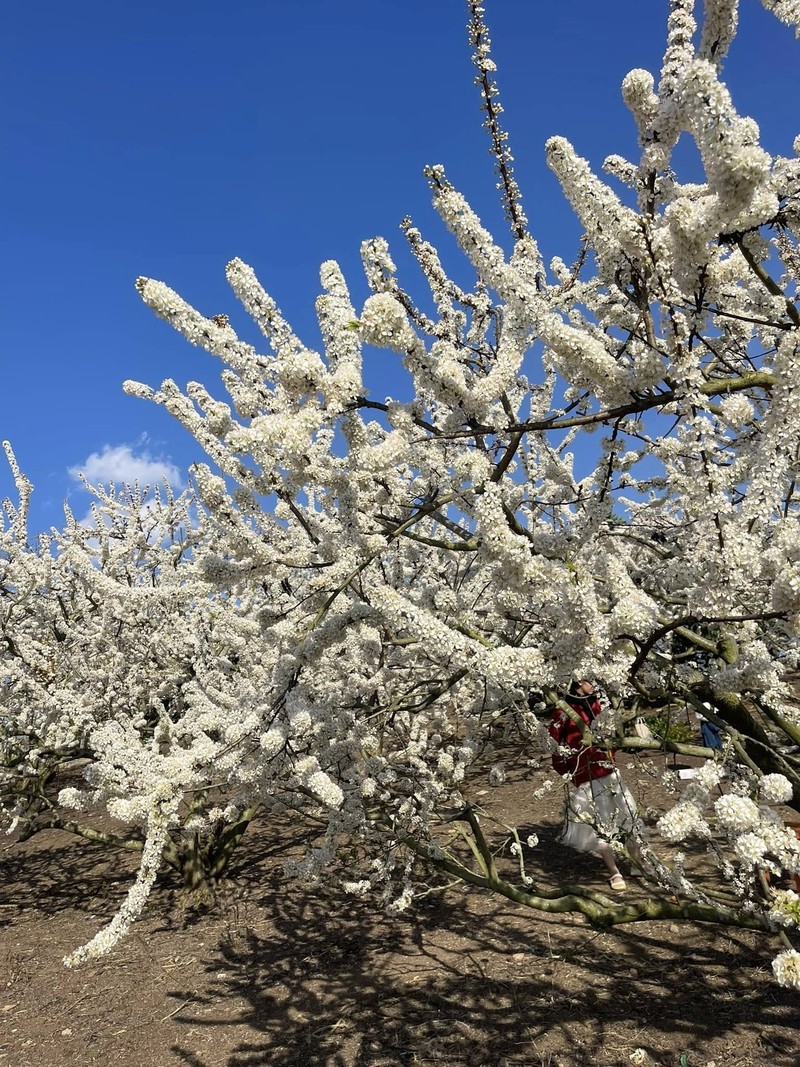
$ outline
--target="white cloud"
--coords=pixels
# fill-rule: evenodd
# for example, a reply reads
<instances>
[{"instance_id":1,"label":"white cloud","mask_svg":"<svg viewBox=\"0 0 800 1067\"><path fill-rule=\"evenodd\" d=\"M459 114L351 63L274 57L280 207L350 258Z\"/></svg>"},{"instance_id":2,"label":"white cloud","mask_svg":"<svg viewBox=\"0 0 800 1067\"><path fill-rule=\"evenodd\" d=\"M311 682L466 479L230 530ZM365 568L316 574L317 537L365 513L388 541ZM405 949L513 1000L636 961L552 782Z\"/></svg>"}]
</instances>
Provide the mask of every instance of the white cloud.
<instances>
[{"instance_id":1,"label":"white cloud","mask_svg":"<svg viewBox=\"0 0 800 1067\"><path fill-rule=\"evenodd\" d=\"M180 470L170 461L162 457L154 457L146 448L136 453L130 445L104 445L101 451L91 453L83 463L70 467L67 471L74 480L80 481L82 477L92 485L113 483L118 486L125 484L132 485L136 480L141 486L162 484L165 479L175 491L183 488L183 481Z\"/></svg>"}]
</instances>

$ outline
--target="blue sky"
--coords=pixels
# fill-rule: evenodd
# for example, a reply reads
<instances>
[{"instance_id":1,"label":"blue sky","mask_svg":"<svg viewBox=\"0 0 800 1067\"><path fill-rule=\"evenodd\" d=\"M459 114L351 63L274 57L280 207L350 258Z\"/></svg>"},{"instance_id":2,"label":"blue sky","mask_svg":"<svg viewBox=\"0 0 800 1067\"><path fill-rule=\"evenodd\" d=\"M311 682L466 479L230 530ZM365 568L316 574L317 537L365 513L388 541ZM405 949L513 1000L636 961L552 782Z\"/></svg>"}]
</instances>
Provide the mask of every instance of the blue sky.
<instances>
[{"instance_id":1,"label":"blue sky","mask_svg":"<svg viewBox=\"0 0 800 1067\"><path fill-rule=\"evenodd\" d=\"M122 395L121 381L199 380L222 396L217 361L184 342L142 305L132 283L139 274L162 279L206 314L228 313L237 328L247 324L224 280L224 264L235 255L250 263L300 334L313 346L318 339L313 311L320 262L336 258L344 268L358 307L367 295L358 253L362 239L381 234L406 266L398 224L406 213L452 263L452 242L432 210L422 167L439 162L496 233L504 232L466 43L464 0L194 0L145 0L135 3L33 1L8 8L0 54L7 81L2 114L10 165L5 168L6 227L1 261L2 385L0 437L10 439L22 467L33 482L32 530L62 523L64 498L80 516L89 503L75 476L82 469L94 480L168 475L178 481L199 453L191 438L158 407ZM580 231L544 161L543 144L552 133L567 136L598 169L609 152L636 158L635 129L620 98L620 81L633 66L658 71L663 48L667 0L574 0L570 3L486 0L498 75L527 212L546 255L573 259ZM740 31L724 73L739 109L759 120L767 149L787 155L799 129L800 49L792 34L754 0L741 0ZM369 372L374 395L381 399L401 387L383 360ZM0 496L10 492L10 475L0 466Z\"/></svg>"}]
</instances>

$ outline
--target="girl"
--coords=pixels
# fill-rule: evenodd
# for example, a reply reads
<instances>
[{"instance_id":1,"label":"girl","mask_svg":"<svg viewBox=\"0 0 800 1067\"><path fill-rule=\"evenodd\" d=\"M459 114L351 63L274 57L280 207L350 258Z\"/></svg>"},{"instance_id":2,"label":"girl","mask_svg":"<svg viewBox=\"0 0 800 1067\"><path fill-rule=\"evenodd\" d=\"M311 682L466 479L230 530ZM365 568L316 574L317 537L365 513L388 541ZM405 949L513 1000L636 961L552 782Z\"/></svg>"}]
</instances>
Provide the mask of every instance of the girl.
<instances>
[{"instance_id":1,"label":"girl","mask_svg":"<svg viewBox=\"0 0 800 1067\"><path fill-rule=\"evenodd\" d=\"M561 842L574 849L598 854L608 870L610 887L617 892L625 891L626 884L617 866L614 852L606 838L623 838L635 863L641 864L641 852L636 839L642 835L642 826L636 815L636 806L616 767L613 752L584 744L581 729L566 713L557 708L553 712L549 733L559 747L553 756L553 765L558 774L570 776L571 784L568 790L566 821L560 837ZM572 682L567 702L588 728L601 710L593 685L588 679Z\"/></svg>"}]
</instances>

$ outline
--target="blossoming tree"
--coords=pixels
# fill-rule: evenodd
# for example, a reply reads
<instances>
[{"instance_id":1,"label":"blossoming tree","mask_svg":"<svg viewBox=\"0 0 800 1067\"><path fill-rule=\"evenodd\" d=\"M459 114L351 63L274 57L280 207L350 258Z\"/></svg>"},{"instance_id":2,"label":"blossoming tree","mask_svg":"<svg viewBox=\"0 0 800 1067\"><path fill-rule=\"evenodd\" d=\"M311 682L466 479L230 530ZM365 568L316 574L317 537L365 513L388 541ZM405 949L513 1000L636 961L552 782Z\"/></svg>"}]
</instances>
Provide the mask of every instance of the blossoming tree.
<instances>
[{"instance_id":1,"label":"blossoming tree","mask_svg":"<svg viewBox=\"0 0 800 1067\"><path fill-rule=\"evenodd\" d=\"M168 491L151 499L143 488L115 492L95 488L94 523L88 527L69 516L65 530L28 545L26 527L28 486L8 451L21 497L15 509L6 502L6 526L0 535L0 582L3 592L3 707L0 720L0 816L22 841L46 829L61 829L97 843L143 853L140 873L123 910L91 951L109 947L141 910L163 860L175 868L196 900L205 900L254 813L252 790L244 784L256 774L241 748L259 720L252 714L261 679L259 632L249 599L211 596L190 563L203 537L187 493L176 499ZM84 813L103 805L118 827L114 832Z\"/></svg>"},{"instance_id":2,"label":"blossoming tree","mask_svg":"<svg viewBox=\"0 0 800 1067\"><path fill-rule=\"evenodd\" d=\"M354 836L367 847L347 886L357 894L380 887L393 908L410 902L413 865L419 862L542 911L578 911L599 925L662 918L721 922L780 932L785 948L773 966L780 982L800 986L800 958L787 936L800 920L800 899L777 880L800 869L800 847L774 806L800 803L800 718L787 673L796 666L800 620L799 411L800 159L773 158L760 146L757 123L739 115L719 74L738 21L736 0L707 0L699 32L691 0L672 0L661 77L635 69L623 81L623 96L639 129L640 160L606 159L606 181L562 137L549 140L546 155L586 233L574 264L544 263L525 216L505 136L482 7L468 0L473 57L513 247L507 256L438 166L427 169L435 207L475 271L473 288L459 286L410 219L402 227L431 295L426 307L401 285L385 240L366 241L361 252L372 296L356 310L337 264L323 264L317 309L324 349L312 352L294 332L248 266L236 259L226 269L231 288L269 342L264 354L239 338L225 316L205 317L159 281L136 283L144 302L188 339L221 359L227 400L216 399L200 384L125 385L129 393L156 401L184 424L212 460L194 470L200 517L178 519L192 542L169 569L169 538L127 534L120 544L123 571L136 551L152 558L165 617L181 620L187 646L180 670L213 670L215 683L180 686L186 714L177 715L154 683L149 650L135 649L125 662L151 733L114 715L86 732L96 777L126 735L137 754L145 860L138 885L151 884L160 851L210 819L186 803L197 790L221 795L212 818L238 826L254 807L303 812L320 826L320 838L294 871L314 878ZM719 865L720 892L703 891L680 860L668 864L648 851L653 899L619 903L589 889L537 886L525 872L523 843L515 841L520 877L501 875L471 795L471 776L501 715L532 737L541 731L536 702L554 702L574 675L595 677L612 699L601 730L633 751L659 742L624 735L626 714L637 704L685 702L723 728L726 744L658 825L665 839L703 838ZM414 384L412 402L376 402L364 390L362 364L379 348L396 353ZM670 165L680 135L695 139L705 181L682 184ZM465 822L475 862L447 845L453 818ZM798 4L762 0L781 19L800 27ZM128 805L127 785L92 795ZM90 587L105 569L85 564L81 579ZM714 801L712 792L724 776L728 791Z\"/></svg>"}]
</instances>

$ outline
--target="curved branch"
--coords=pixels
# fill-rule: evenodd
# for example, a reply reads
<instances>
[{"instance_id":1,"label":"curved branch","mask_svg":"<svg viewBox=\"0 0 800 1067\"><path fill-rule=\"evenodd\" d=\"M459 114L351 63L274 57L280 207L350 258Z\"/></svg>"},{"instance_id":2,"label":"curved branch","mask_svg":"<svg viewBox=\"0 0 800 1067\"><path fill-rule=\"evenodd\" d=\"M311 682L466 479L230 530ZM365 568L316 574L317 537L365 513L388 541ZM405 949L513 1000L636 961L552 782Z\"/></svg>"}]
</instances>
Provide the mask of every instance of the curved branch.
<instances>
[{"instance_id":1,"label":"curved branch","mask_svg":"<svg viewBox=\"0 0 800 1067\"><path fill-rule=\"evenodd\" d=\"M773 932L767 919L750 912L719 905L712 905L697 902L649 899L635 903L616 903L604 895L576 886L562 886L550 893L534 893L510 883L498 875L480 874L471 870L436 846L395 828L394 832L400 842L431 865L469 884L489 890L535 911L549 914L580 913L595 927L601 928L641 921L668 921L683 920Z\"/></svg>"}]
</instances>

